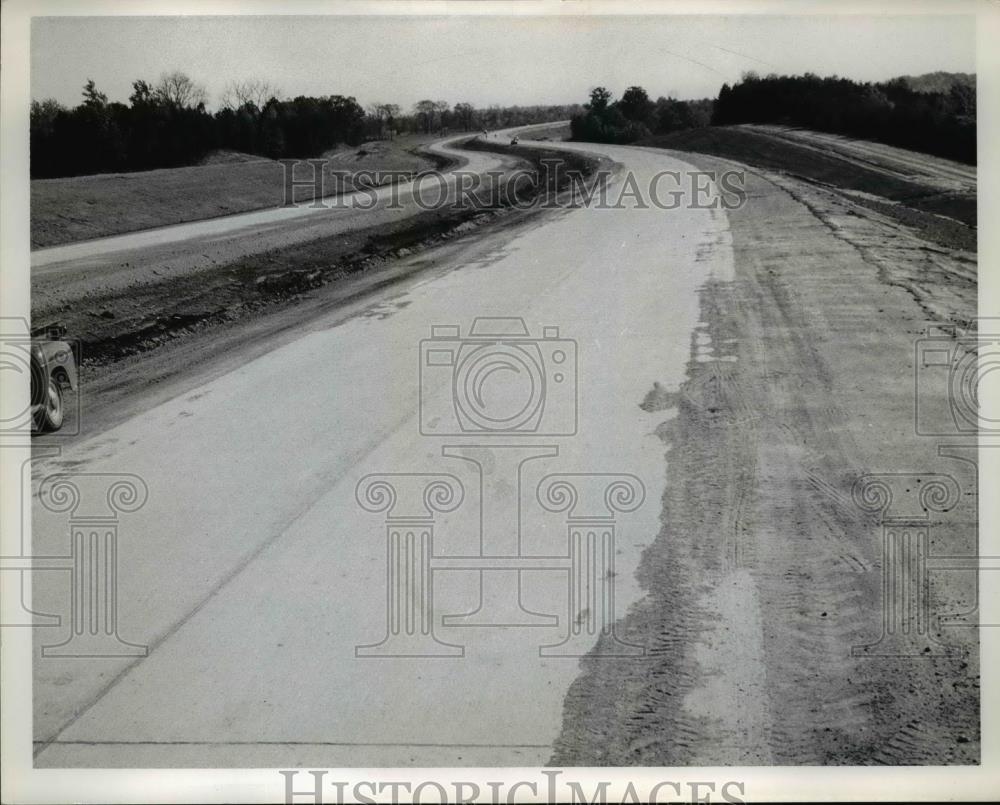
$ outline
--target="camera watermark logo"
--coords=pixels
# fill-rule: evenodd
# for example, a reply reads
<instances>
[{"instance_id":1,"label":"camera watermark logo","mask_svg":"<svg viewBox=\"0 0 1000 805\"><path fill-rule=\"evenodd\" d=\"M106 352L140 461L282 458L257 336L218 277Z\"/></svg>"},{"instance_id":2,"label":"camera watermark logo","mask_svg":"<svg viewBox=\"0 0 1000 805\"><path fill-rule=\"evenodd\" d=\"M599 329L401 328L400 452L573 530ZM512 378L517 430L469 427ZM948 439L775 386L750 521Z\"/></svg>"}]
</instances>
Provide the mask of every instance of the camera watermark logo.
<instances>
[{"instance_id":1,"label":"camera watermark logo","mask_svg":"<svg viewBox=\"0 0 1000 805\"><path fill-rule=\"evenodd\" d=\"M559 327L545 326L540 337L531 337L523 318L475 318L468 336L462 337L459 325L436 325L431 328L431 337L420 342L420 431L422 435L443 436L471 434L496 434L550 436L575 434L577 429L577 346L574 340L559 338ZM450 388L450 394L443 397L438 393L442 382Z\"/></svg>"},{"instance_id":2,"label":"camera watermark logo","mask_svg":"<svg viewBox=\"0 0 1000 805\"><path fill-rule=\"evenodd\" d=\"M916 434L923 436L947 437L966 436L1000 436L1000 419L983 410L982 402L987 384L1000 391L1000 319L983 319L977 320L977 326L964 331L954 327L932 327L926 335L916 341L914 360L915 384L914 410Z\"/></svg>"},{"instance_id":3,"label":"camera watermark logo","mask_svg":"<svg viewBox=\"0 0 1000 805\"><path fill-rule=\"evenodd\" d=\"M66 338L65 329L58 326L31 329L27 319L20 317L0 317L0 381L6 387L27 391L26 395L6 393L3 399L4 408L0 413L0 446L30 445L32 436L60 432L62 436L80 433L80 401L78 371L81 353L80 342Z\"/></svg>"},{"instance_id":4,"label":"camera watermark logo","mask_svg":"<svg viewBox=\"0 0 1000 805\"><path fill-rule=\"evenodd\" d=\"M383 515L386 551L385 636L378 642L356 646L357 657L462 657L466 651L459 629L471 627L541 628L540 656L642 656L645 649L623 642L615 633L615 558L620 516L636 511L646 499L641 479L629 473L548 473L531 487L526 479L535 463L559 457L560 445L539 440L577 434L577 342L560 336L557 326L545 326L533 337L520 317L479 317L464 337L458 325L436 325L419 346L420 435L453 439L440 447L440 457L456 461L476 479L470 490L452 473L383 473L367 475L356 486L356 501L365 511ZM473 555L445 555L434 549L443 515L457 511L466 501L479 508ZM435 613L435 575L456 570L476 573L478 599L468 612ZM542 556L525 550L527 507L536 513L562 515L564 548ZM525 584L530 575L544 571L560 579L560 612L537 612L525 603Z\"/></svg>"},{"instance_id":5,"label":"camera watermark logo","mask_svg":"<svg viewBox=\"0 0 1000 805\"><path fill-rule=\"evenodd\" d=\"M875 643L852 647L854 656L877 657L928 657L961 655L964 649L947 641L947 627L979 627L993 625L978 623L979 593L978 571L1000 569L1000 557L978 555L978 526L973 553L952 555L932 552L934 529L957 522L953 511L963 498L977 499L978 483L967 484L964 490L952 475L938 473L898 472L864 475L856 481L852 496L855 504L882 527L882 635ZM983 406L1000 388L1000 319L979 318L966 327L933 325L914 344L914 427L916 435L939 439L938 456L955 459L974 467L978 478L978 448L998 447L995 437L1000 435L1000 418ZM970 589L976 593L973 611L939 616L933 612L932 580L942 572L964 572L970 574ZM974 506L966 511L966 524L978 525L978 510Z\"/></svg>"},{"instance_id":6,"label":"camera watermark logo","mask_svg":"<svg viewBox=\"0 0 1000 805\"><path fill-rule=\"evenodd\" d=\"M120 515L134 513L144 506L148 498L148 490L144 481L134 474L78 473L74 474L55 474L43 479L38 490L38 500L48 512L68 515L68 551L63 555L37 556L20 555L0 557L0 571L18 572L59 571L64 580L68 615L39 615L29 610L21 614L29 616L21 622L4 623L3 626L27 625L47 628L63 627L64 639L59 642L42 645L42 657L100 658L146 656L146 646L124 640L119 634L118 547Z\"/></svg>"}]
</instances>

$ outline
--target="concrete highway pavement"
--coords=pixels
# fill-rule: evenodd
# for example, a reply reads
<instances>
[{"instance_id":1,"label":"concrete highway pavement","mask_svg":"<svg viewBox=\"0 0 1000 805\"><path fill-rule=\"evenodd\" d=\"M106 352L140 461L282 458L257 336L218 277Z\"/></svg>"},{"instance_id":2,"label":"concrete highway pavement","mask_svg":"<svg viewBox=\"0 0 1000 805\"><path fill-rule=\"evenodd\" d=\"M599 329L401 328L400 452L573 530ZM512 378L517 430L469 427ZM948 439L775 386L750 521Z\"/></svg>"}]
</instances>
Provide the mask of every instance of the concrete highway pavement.
<instances>
[{"instance_id":1,"label":"concrete highway pavement","mask_svg":"<svg viewBox=\"0 0 1000 805\"><path fill-rule=\"evenodd\" d=\"M592 586L575 587L562 558L570 552L566 513L540 507L537 486L550 473L568 474L584 506L607 513L601 497L582 492L598 473L629 476L637 485L637 509L617 513L613 569L600 563L601 541L590 559L614 587L617 617L640 595L633 576L642 550L659 532L665 448L655 429L663 417L639 407L655 382L674 390L683 379L699 314L698 290L708 279L730 279L734 262L725 211L681 204L676 210L638 209L628 197L620 210L584 206L545 214L529 226L495 234L444 256L420 255L432 268L377 294L262 357L67 449L60 457L36 462L33 495L46 475L62 471L137 475L150 490L147 504L120 517L117 595L120 639L149 646L147 656L91 659L38 656L33 674L37 766L535 765L547 762L560 729L564 697L596 635L585 635L570 656L540 656L539 646L558 645L574 624L592 624L601 605ZM386 635L390 588L415 597L428 591L404 586L387 563L386 514L364 510L355 495L359 482L372 473L395 474L401 517L409 474L448 474L463 485L464 500L434 522L435 556L448 558L434 573L430 615L445 657L356 656L356 646L376 644ZM511 327L488 317L521 317L537 344L453 381L458 368L441 359L480 317L480 327ZM455 428L455 396L515 418L520 394L544 399L543 420L527 420L522 434L422 435ZM666 153L610 146L569 146L623 163L644 187L656 172L691 167ZM36 504L33 508L34 552L65 554L69 516ZM42 573L34 584L36 610L66 611L66 586L61 574ZM549 557L550 569L515 573L503 562L516 554ZM66 633L57 627L36 629L36 644L60 643ZM480 578L479 553L503 558ZM225 223L186 224L187 232L206 233ZM481 168L492 158L465 154Z\"/></svg>"}]
</instances>

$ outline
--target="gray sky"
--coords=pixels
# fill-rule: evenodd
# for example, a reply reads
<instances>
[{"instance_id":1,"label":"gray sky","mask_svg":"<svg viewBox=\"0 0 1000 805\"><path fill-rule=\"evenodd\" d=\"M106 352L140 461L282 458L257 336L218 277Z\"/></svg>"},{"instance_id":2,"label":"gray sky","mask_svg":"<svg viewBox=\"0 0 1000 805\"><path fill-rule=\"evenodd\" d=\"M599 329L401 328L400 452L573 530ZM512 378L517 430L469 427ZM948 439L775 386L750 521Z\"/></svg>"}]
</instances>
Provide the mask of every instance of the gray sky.
<instances>
[{"instance_id":1,"label":"gray sky","mask_svg":"<svg viewBox=\"0 0 1000 805\"><path fill-rule=\"evenodd\" d=\"M112 100L126 101L134 79L155 80L162 72L180 68L207 87L213 108L225 84L234 78L265 77L286 95L354 95L363 105L374 101L398 103L406 109L422 98L472 102L475 106L583 102L592 86L603 84L618 96L629 84L643 85L653 97L669 94L684 98L715 96L722 83L738 80L743 71L836 74L865 81L940 70L974 72L974 17L849 17L678 16L670 17L188 17L48 17L33 20L31 64L32 96L77 105L84 80L91 77Z\"/></svg>"}]
</instances>

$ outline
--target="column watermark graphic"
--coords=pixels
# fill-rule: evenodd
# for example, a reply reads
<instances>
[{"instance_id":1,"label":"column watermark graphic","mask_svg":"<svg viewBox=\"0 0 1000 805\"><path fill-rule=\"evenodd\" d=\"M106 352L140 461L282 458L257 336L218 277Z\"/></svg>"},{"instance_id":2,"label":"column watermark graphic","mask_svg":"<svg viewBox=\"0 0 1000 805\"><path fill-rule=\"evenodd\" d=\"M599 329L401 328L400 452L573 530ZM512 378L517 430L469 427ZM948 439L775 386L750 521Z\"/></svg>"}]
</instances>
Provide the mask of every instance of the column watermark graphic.
<instances>
[{"instance_id":1,"label":"column watermark graphic","mask_svg":"<svg viewBox=\"0 0 1000 805\"><path fill-rule=\"evenodd\" d=\"M0 561L0 576L13 590L0 626L38 628L54 637L40 646L42 658L101 658L146 656L147 646L122 638L119 629L119 541L121 524L145 505L149 491L143 478L129 473L54 472L41 479L32 493L32 462L59 458L64 438L81 434L81 392L78 371L82 355L81 342L66 338L65 329L57 324L32 328L26 319L17 317L0 319L0 372L10 393L4 395L4 409L0 415L0 449L11 451L18 468L21 528L16 545L9 540ZM33 549L27 513L32 504L38 504L37 513L66 516L62 551L41 554ZM31 598L29 580L43 573L59 578L59 612L42 612Z\"/></svg>"},{"instance_id":2,"label":"column watermark graphic","mask_svg":"<svg viewBox=\"0 0 1000 805\"><path fill-rule=\"evenodd\" d=\"M532 467L561 457L558 439L578 434L577 343L549 325L533 337L520 317L479 317L465 337L458 325L435 325L419 349L420 436L445 438L439 454L474 477L469 490L454 473L378 473L365 476L356 485L356 499L362 510L384 515L386 632L381 641L356 646L357 657L464 657L463 628L528 628L543 632L537 647L541 657L644 656L644 647L628 644L615 633L615 557L621 517L637 510L645 500L645 486L635 474L617 472L551 472L530 485L527 479ZM464 503L476 506L474 554L455 555L436 550L440 515L457 511ZM435 579L448 572L474 573L478 593L475 604L467 611L438 612L435 597ZM525 549L527 509L562 516L563 550L542 555ZM559 612L537 612L525 601L526 578L543 572L557 578L563 604Z\"/></svg>"},{"instance_id":3,"label":"column watermark graphic","mask_svg":"<svg viewBox=\"0 0 1000 805\"><path fill-rule=\"evenodd\" d=\"M42 657L64 657L85 658L146 656L147 646L123 639L119 633L119 570L118 549L121 515L135 513L145 505L149 495L146 484L139 476L127 474L85 473L59 473L46 477L39 486L36 498L49 512L67 515L67 553L59 555L31 555L0 557L0 571L59 572L64 581L66 613L57 615L41 614L39 620L33 617L27 622L3 623L4 626L25 625L61 629L65 634L61 642L42 644Z\"/></svg>"},{"instance_id":4,"label":"column watermark graphic","mask_svg":"<svg viewBox=\"0 0 1000 805\"><path fill-rule=\"evenodd\" d=\"M931 555L931 530L939 514L948 513L959 501L959 484L950 476L940 474L885 473L862 476L853 488L854 502L863 510L877 514L882 528L882 634L875 643L852 647L852 655L865 657L955 656L961 649L940 640L931 607L929 573L939 562L943 565L950 560L964 561L967 569L976 569L976 557L937 557Z\"/></svg>"},{"instance_id":5,"label":"column watermark graphic","mask_svg":"<svg viewBox=\"0 0 1000 805\"><path fill-rule=\"evenodd\" d=\"M881 634L871 643L853 646L852 655L859 657L886 658L962 657L968 650L957 641L956 629L976 629L998 625L981 622L979 574L1000 570L1000 555L982 554L978 526L979 452L1000 448L1000 420L982 407L988 385L1000 381L1000 320L980 319L967 328L932 326L914 344L914 426L916 435L937 441L937 457L965 466L972 479L963 484L954 474L923 471L868 473L857 478L852 491L853 503L881 529ZM937 611L950 605L934 596L934 580L948 573L966 573L974 599L968 611ZM965 553L934 548L935 544L950 546L971 523L975 548Z\"/></svg>"}]
</instances>

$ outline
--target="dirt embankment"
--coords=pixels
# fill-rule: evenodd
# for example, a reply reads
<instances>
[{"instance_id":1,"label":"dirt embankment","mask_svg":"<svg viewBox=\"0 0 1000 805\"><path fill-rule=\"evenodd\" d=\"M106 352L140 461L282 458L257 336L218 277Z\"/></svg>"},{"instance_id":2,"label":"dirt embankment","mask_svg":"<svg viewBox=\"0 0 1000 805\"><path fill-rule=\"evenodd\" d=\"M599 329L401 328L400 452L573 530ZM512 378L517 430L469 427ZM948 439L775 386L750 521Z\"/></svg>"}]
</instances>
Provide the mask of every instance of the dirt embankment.
<instances>
[{"instance_id":1,"label":"dirt embankment","mask_svg":"<svg viewBox=\"0 0 1000 805\"><path fill-rule=\"evenodd\" d=\"M701 292L701 325L693 335L687 381L676 391L657 386L638 400L667 448L661 533L645 552L638 576L647 594L618 625L621 638L647 647L647 659L586 659L566 701L563 727L552 762L556 765L969 764L979 759L979 668L976 629L933 626L940 640L961 650L952 658L921 651L915 656L855 656L855 648L875 643L883 630L883 535L879 516L858 507L851 493L859 476L887 472L902 480L892 514L922 515L916 488L932 473L950 474L962 490L948 512L929 517L931 555L972 556L977 545L975 451L951 448L943 455L936 439L916 435L914 416L914 348L928 321L964 325L976 314L976 264L918 239L894 220L851 205L836 193L785 176L749 174L747 205L730 213L736 276L709 280ZM975 572L933 573L932 615L975 612ZM930 405L947 412L948 382L920 386ZM722 160L691 156L691 161L707 171L727 168Z\"/></svg>"},{"instance_id":2,"label":"dirt embankment","mask_svg":"<svg viewBox=\"0 0 1000 805\"><path fill-rule=\"evenodd\" d=\"M31 182L31 244L33 249L283 205L285 201L285 166L279 161L227 152L196 166L127 173L35 180ZM435 159L419 152L419 144L403 139L365 143L355 148L341 148L323 155L322 195L329 196L355 189L354 178L361 172L392 173L402 179L441 166ZM312 168L304 163L295 168L295 181L308 182L313 180ZM314 186L303 185L292 188L296 200L313 198Z\"/></svg>"},{"instance_id":3,"label":"dirt embankment","mask_svg":"<svg viewBox=\"0 0 1000 805\"><path fill-rule=\"evenodd\" d=\"M924 237L943 247L976 252L977 201L975 193L960 189L943 190L939 183L923 179L912 173L905 176L873 164L867 164L829 147L821 148L822 141L810 146L785 137L738 127L707 127L653 137L638 144L648 146L724 157L750 166L781 173L848 193L853 201L895 219L902 224L920 231ZM912 158L917 161L923 156L915 153Z\"/></svg>"}]
</instances>

